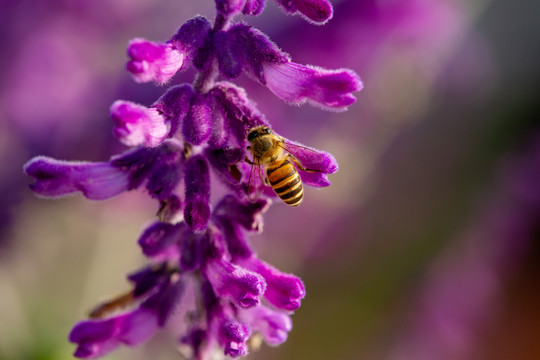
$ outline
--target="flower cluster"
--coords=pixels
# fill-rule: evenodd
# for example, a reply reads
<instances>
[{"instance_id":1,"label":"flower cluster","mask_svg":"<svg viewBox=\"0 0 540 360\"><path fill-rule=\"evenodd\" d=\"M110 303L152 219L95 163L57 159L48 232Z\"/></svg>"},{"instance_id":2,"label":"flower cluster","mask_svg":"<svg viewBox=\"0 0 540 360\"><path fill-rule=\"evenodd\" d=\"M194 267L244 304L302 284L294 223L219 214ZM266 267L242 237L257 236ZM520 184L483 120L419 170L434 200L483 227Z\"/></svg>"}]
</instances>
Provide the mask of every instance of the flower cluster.
<instances>
[{"instance_id":1,"label":"flower cluster","mask_svg":"<svg viewBox=\"0 0 540 360\"><path fill-rule=\"evenodd\" d=\"M159 203L158 220L143 231L137 243L152 263L127 277L134 286L130 292L100 305L90 313L90 319L77 323L68 338L77 345L75 356L81 358L99 358L122 344L133 346L144 341L178 315L186 322L185 331L177 336L191 359L204 359L217 349L233 357L247 355L248 340L261 339L273 346L285 341L292 326L290 314L299 308L306 291L300 278L283 272L258 258L248 242L247 233L262 231L262 215L268 208L275 193L269 189L259 199L248 199L247 192L252 165L245 161L249 143L246 136L253 127L269 124L243 90L230 82L243 73L270 89L275 95L290 103L308 102L330 109L343 110L355 101L352 93L361 89L361 82L355 73L347 69L329 70L295 63L264 34L255 28L231 21L237 14L258 15L264 9L265 0L216 0L217 16L214 23L201 16L190 19L166 42L153 42L138 38L129 43L127 69L137 82L166 83L178 71L194 66L198 73L193 84L173 85L149 107L120 99L110 107L114 135L131 149L104 162L84 162L62 161L42 156L30 160L23 168L35 181L30 188L40 196L50 199L79 192L92 201L106 199L127 191L142 188ZM330 185L327 175L337 171L337 164L331 154L296 145L294 156L303 166L297 170L304 184L321 187ZM331 4L325 0L275 1L288 13L298 13L315 23L323 23L332 16ZM210 199L210 171L228 188L228 193L212 207ZM193 297L197 305L192 309L185 305Z\"/></svg>"}]
</instances>

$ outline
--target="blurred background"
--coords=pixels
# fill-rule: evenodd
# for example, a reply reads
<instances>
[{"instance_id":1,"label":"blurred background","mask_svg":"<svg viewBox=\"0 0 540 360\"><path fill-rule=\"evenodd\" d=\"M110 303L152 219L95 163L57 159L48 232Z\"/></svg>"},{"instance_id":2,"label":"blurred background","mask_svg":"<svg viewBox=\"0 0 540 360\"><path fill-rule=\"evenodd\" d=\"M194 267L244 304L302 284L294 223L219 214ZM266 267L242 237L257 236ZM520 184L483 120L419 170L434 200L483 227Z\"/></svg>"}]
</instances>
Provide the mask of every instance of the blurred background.
<instances>
[{"instance_id":1,"label":"blurred background","mask_svg":"<svg viewBox=\"0 0 540 360\"><path fill-rule=\"evenodd\" d=\"M322 190L307 189L304 205L298 209L275 203L265 216L265 233L251 237L260 257L303 278L309 294L293 318L294 328L284 346L252 352L249 359L358 359L383 360L540 359L540 243L540 27L540 2L533 0L334 0L335 17L325 26L312 26L298 17L284 16L270 0L262 17L242 19L267 33L298 62L330 68L350 67L366 82L356 104L345 113L331 113L307 105L299 107L283 104L266 89L246 79L239 80L280 135L335 154L341 170L330 178L334 185ZM0 2L0 200L0 360L33 359L70 359L74 348L66 339L72 325L99 301L128 289L124 276L146 262L135 244L142 228L154 219L155 205L141 192L126 193L106 202L89 202L78 196L54 201L37 199L30 191L21 166L33 156L44 155L69 160L104 160L125 149L112 137L108 108L116 98L150 105L166 88L135 84L124 70L126 45L133 36L164 41L186 20L196 14L214 18L213 1L163 0L9 0ZM172 338L165 332L140 348L115 351L107 359L177 359ZM176 75L171 84L192 81L193 71Z\"/></svg>"}]
</instances>

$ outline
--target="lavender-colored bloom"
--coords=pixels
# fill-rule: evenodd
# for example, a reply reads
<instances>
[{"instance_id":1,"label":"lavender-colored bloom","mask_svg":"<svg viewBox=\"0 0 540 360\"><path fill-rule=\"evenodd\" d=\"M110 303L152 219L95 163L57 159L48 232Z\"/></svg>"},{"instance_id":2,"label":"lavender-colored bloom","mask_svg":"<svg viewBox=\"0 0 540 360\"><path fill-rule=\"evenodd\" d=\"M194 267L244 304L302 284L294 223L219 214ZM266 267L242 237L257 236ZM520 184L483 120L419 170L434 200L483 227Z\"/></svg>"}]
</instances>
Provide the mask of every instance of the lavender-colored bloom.
<instances>
[{"instance_id":1,"label":"lavender-colored bloom","mask_svg":"<svg viewBox=\"0 0 540 360\"><path fill-rule=\"evenodd\" d=\"M247 355L247 345L246 343L249 338L249 331L246 325L237 321L227 319L223 319L219 325L218 336L218 342L223 349L225 354L234 358Z\"/></svg>"},{"instance_id":2,"label":"lavender-colored bloom","mask_svg":"<svg viewBox=\"0 0 540 360\"><path fill-rule=\"evenodd\" d=\"M160 222L156 222L146 229L142 234L138 241L138 242L141 247L144 254L149 257L156 259L167 259L174 258L179 256L179 248L176 246L185 228L185 224L183 222L175 225L168 223Z\"/></svg>"},{"instance_id":3,"label":"lavender-colored bloom","mask_svg":"<svg viewBox=\"0 0 540 360\"><path fill-rule=\"evenodd\" d=\"M248 15L256 16L260 14L261 14L264 9L266 4L266 0L245 0L245 5L243 9L243 14Z\"/></svg>"},{"instance_id":4,"label":"lavender-colored bloom","mask_svg":"<svg viewBox=\"0 0 540 360\"><path fill-rule=\"evenodd\" d=\"M160 144L168 135L170 127L157 109L153 108L149 108L127 101L118 100L113 103L110 109L110 116L115 123L115 127L112 132L122 143L128 146L133 146L142 145L150 147L154 147Z\"/></svg>"},{"instance_id":5,"label":"lavender-colored bloom","mask_svg":"<svg viewBox=\"0 0 540 360\"><path fill-rule=\"evenodd\" d=\"M264 70L265 85L277 96L283 100L290 103L297 104L307 102L325 109L343 111L357 100L351 93L359 91L363 88L363 84L355 73L350 70L345 69L333 70L327 70L312 66L306 66L291 62L285 63L265 63Z\"/></svg>"},{"instance_id":6,"label":"lavender-colored bloom","mask_svg":"<svg viewBox=\"0 0 540 360\"><path fill-rule=\"evenodd\" d=\"M176 306L184 291L184 285L181 278L177 277L171 282L167 282L161 285L161 291L156 293L141 303L137 309L106 319L82 321L73 328L68 339L78 345L74 356L86 359L95 359L107 354L123 343L130 346L134 346L145 341L155 333L159 328L164 326Z\"/></svg>"},{"instance_id":7,"label":"lavender-colored bloom","mask_svg":"<svg viewBox=\"0 0 540 360\"><path fill-rule=\"evenodd\" d=\"M301 279L291 274L287 274L280 271L268 264L260 260L254 256L244 259L239 260L236 262L245 268L261 275L266 282L267 288L264 296L271 304L280 309L287 311L295 311L300 307L301 301L306 295L305 287Z\"/></svg>"},{"instance_id":8,"label":"lavender-colored bloom","mask_svg":"<svg viewBox=\"0 0 540 360\"><path fill-rule=\"evenodd\" d=\"M331 3L327 0L275 0L278 5L288 14L299 14L309 22L320 25L324 24L333 17L333 11Z\"/></svg>"},{"instance_id":9,"label":"lavender-colored bloom","mask_svg":"<svg viewBox=\"0 0 540 360\"><path fill-rule=\"evenodd\" d=\"M250 271L227 261L221 258L214 258L207 261L205 266L204 273L206 277L210 282L216 293L220 297L231 301L238 306L243 308L247 308L259 305L261 296L265 293L266 287L266 283L262 276L255 272Z\"/></svg>"},{"instance_id":10,"label":"lavender-colored bloom","mask_svg":"<svg viewBox=\"0 0 540 360\"><path fill-rule=\"evenodd\" d=\"M226 356L237 357L247 355L251 336L258 332L271 346L284 342L292 326L289 313L298 309L306 292L302 280L291 274L284 273L258 258L248 242L247 232L263 232L263 215L275 194L269 186L265 196L254 202L247 201L247 183L251 167L246 160L247 132L257 126L271 126L242 88L228 81L216 82L219 73L232 80L244 73L270 88L276 95L291 103L310 101L329 108L343 109L355 101L352 92L360 90L361 84L357 76L349 70L328 71L296 64L265 35L255 28L231 22L237 14L258 15L264 10L265 0L216 0L218 14L213 25L201 15L190 19L165 43L134 39L128 46L129 61L127 67L137 82L165 82L192 63L199 72L193 84L182 84L171 87L150 108L120 99L111 105L110 114L115 124L114 133L126 146L139 146L104 162L67 162L39 156L27 163L23 170L36 181L30 186L39 196L56 197L80 192L89 199L105 199L143 186L148 195L159 202L158 220L144 230L138 241L143 253L155 263L128 276L134 290L99 306L90 313L91 320L79 322L71 331L70 340L78 345L74 355L80 358L99 358L123 344L133 346L147 339L166 324L182 298L188 283L195 309L184 333L178 335L179 342L190 348L189 357L203 360L218 345ZM329 186L327 175L337 172L337 163L330 154L303 146L282 138L306 185ZM300 13L316 22L325 22L332 14L328 1L298 1L278 2L288 13ZM210 166L228 191L212 210L210 195Z\"/></svg>"},{"instance_id":11,"label":"lavender-colored bloom","mask_svg":"<svg viewBox=\"0 0 540 360\"><path fill-rule=\"evenodd\" d=\"M216 0L216 7L218 12L226 16L230 16L239 14L243 11L246 1L247 0Z\"/></svg>"},{"instance_id":12,"label":"lavender-colored bloom","mask_svg":"<svg viewBox=\"0 0 540 360\"><path fill-rule=\"evenodd\" d=\"M154 81L158 83L164 83L170 79L181 67L185 58L185 54L176 49L172 44L152 42L141 38L137 38L130 41L127 52L131 60L126 64L126 68L133 76L136 82L142 83L147 82Z\"/></svg>"},{"instance_id":13,"label":"lavender-colored bloom","mask_svg":"<svg viewBox=\"0 0 540 360\"><path fill-rule=\"evenodd\" d=\"M263 306L246 309L242 309L239 313L239 318L247 324L248 324L252 331L260 333L263 337L266 343L270 345L276 346L281 344L287 340L288 334L292 328L292 321L289 315L262 305Z\"/></svg>"},{"instance_id":14,"label":"lavender-colored bloom","mask_svg":"<svg viewBox=\"0 0 540 360\"><path fill-rule=\"evenodd\" d=\"M31 184L30 187L36 194L46 198L55 198L74 193L81 192L87 198L93 200L100 200L109 198L117 195L129 189L129 173L112 165L108 162L88 163L90 162L72 162L56 160L48 157L40 156L31 160L24 165L24 172L35 179L35 183Z\"/></svg>"}]
</instances>

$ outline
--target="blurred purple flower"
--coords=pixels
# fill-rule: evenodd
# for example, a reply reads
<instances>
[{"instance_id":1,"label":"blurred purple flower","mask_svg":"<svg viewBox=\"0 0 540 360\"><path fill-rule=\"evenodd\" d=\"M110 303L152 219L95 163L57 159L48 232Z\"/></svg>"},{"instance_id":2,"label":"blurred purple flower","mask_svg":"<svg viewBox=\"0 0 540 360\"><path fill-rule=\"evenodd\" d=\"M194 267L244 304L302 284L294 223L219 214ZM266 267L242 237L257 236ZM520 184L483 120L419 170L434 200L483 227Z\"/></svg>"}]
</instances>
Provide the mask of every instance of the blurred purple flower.
<instances>
[{"instance_id":1,"label":"blurred purple flower","mask_svg":"<svg viewBox=\"0 0 540 360\"><path fill-rule=\"evenodd\" d=\"M504 172L496 179L497 189L487 208L482 208L473 218L468 228L454 240L450 242L451 246L432 264L423 289L419 296L419 305L413 319L392 348L389 359L409 359L426 360L446 358L457 359L468 358L474 350L473 346L481 329L485 326L491 316L496 302L496 298L501 289L499 280L502 275L506 276L514 270L517 261L522 258L527 247L540 220L540 187L530 185L540 183L540 137L537 133L534 141L528 152L520 156L516 156L503 167Z\"/></svg>"}]
</instances>

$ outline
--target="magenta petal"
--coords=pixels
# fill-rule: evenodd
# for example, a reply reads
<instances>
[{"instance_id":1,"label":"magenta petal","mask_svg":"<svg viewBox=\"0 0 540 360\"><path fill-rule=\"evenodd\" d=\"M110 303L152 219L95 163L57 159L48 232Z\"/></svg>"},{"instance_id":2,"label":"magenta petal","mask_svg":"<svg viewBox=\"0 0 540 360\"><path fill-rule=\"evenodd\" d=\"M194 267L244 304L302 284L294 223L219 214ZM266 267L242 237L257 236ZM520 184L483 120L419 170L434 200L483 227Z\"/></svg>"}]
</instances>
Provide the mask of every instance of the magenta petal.
<instances>
[{"instance_id":1,"label":"magenta petal","mask_svg":"<svg viewBox=\"0 0 540 360\"><path fill-rule=\"evenodd\" d=\"M266 342L270 345L276 346L281 344L287 340L288 334L292 329L292 321L289 315L279 311L271 309L263 305L261 306L248 309L242 309L239 313L239 319L247 324L252 330L262 334Z\"/></svg>"},{"instance_id":2,"label":"magenta petal","mask_svg":"<svg viewBox=\"0 0 540 360\"><path fill-rule=\"evenodd\" d=\"M98 162L94 163L88 162L62 161L43 156L39 156L34 158L24 165L24 170L26 174L35 179L35 183L31 184L30 187L35 193L46 198L54 198L76 193L80 192L87 198L93 200L101 200L109 198L128 190L130 184L129 173L114 166L107 162Z\"/></svg>"},{"instance_id":3,"label":"magenta petal","mask_svg":"<svg viewBox=\"0 0 540 360\"><path fill-rule=\"evenodd\" d=\"M265 292L266 286L265 280L258 274L231 263L223 259L212 259L207 262L205 269L205 273L214 290L219 297L228 299L240 307L245 308L256 306L260 302L259 297Z\"/></svg>"},{"instance_id":4,"label":"magenta petal","mask_svg":"<svg viewBox=\"0 0 540 360\"><path fill-rule=\"evenodd\" d=\"M351 93L362 90L363 85L359 78L353 71L345 69L333 70L327 70L320 68L310 66L306 66L291 62L285 63L265 63L264 70L264 77L266 82L266 86L277 96L285 101L295 104L300 104L306 101L326 109L337 110L344 110L357 99Z\"/></svg>"},{"instance_id":5,"label":"magenta petal","mask_svg":"<svg viewBox=\"0 0 540 360\"><path fill-rule=\"evenodd\" d=\"M69 341L77 344L77 348L74 354L75 357L86 359L95 359L101 357L114 350L121 343L118 337L122 330L123 322L126 316L119 316L111 319L92 321L82 321L75 325L69 335Z\"/></svg>"},{"instance_id":6,"label":"magenta petal","mask_svg":"<svg viewBox=\"0 0 540 360\"><path fill-rule=\"evenodd\" d=\"M302 166L310 170L315 170L327 174L332 174L338 172L338 165L336 159L330 153L307 147L298 143L286 140L286 150L294 156L298 160L299 160Z\"/></svg>"},{"instance_id":7,"label":"magenta petal","mask_svg":"<svg viewBox=\"0 0 540 360\"><path fill-rule=\"evenodd\" d=\"M264 9L266 4L266 0L246 0L246 2L243 11L242 9L243 14L248 15L256 16L261 14Z\"/></svg>"},{"instance_id":8,"label":"magenta petal","mask_svg":"<svg viewBox=\"0 0 540 360\"><path fill-rule=\"evenodd\" d=\"M123 324L123 329L121 339L122 342L130 346L135 346L149 339L159 328L157 315L153 312L145 309L138 309L130 313L126 317Z\"/></svg>"},{"instance_id":9,"label":"magenta petal","mask_svg":"<svg viewBox=\"0 0 540 360\"><path fill-rule=\"evenodd\" d=\"M305 287L301 279L291 274L284 273L253 256L251 258L239 260L238 264L261 275L265 279L267 286L264 296L270 303L280 309L291 311L295 311L300 307L301 301L306 295Z\"/></svg>"},{"instance_id":10,"label":"magenta petal","mask_svg":"<svg viewBox=\"0 0 540 360\"><path fill-rule=\"evenodd\" d=\"M127 51L130 60L126 65L127 70L131 72L136 82L142 83L152 81L159 83L163 83L170 79L181 67L186 55L178 50L171 44L152 42L141 38L137 38L130 41Z\"/></svg>"},{"instance_id":11,"label":"magenta petal","mask_svg":"<svg viewBox=\"0 0 540 360\"><path fill-rule=\"evenodd\" d=\"M154 108L150 108L127 101L119 100L113 103L110 109L110 115L115 124L115 128L113 130L113 134L123 143L128 146L145 145L143 146L153 147L157 146L168 136L170 127L165 121L164 117Z\"/></svg>"},{"instance_id":12,"label":"magenta petal","mask_svg":"<svg viewBox=\"0 0 540 360\"><path fill-rule=\"evenodd\" d=\"M276 0L276 2L287 14L299 14L310 22L318 25L322 25L332 18L333 14L332 4L327 0Z\"/></svg>"},{"instance_id":13,"label":"magenta petal","mask_svg":"<svg viewBox=\"0 0 540 360\"><path fill-rule=\"evenodd\" d=\"M326 187L330 185L331 185L331 183L328 179L327 175L323 173L306 172L306 171L299 170L299 173L302 180L304 184L309 185L315 187Z\"/></svg>"},{"instance_id":14,"label":"magenta petal","mask_svg":"<svg viewBox=\"0 0 540 360\"><path fill-rule=\"evenodd\" d=\"M245 324L232 320L225 319L220 326L218 334L218 340L220 345L224 350L225 355L231 356L233 358L247 355L248 349L246 342L249 338L249 331Z\"/></svg>"}]
</instances>

